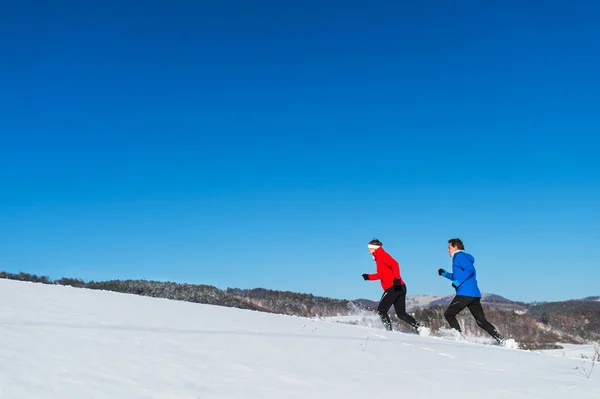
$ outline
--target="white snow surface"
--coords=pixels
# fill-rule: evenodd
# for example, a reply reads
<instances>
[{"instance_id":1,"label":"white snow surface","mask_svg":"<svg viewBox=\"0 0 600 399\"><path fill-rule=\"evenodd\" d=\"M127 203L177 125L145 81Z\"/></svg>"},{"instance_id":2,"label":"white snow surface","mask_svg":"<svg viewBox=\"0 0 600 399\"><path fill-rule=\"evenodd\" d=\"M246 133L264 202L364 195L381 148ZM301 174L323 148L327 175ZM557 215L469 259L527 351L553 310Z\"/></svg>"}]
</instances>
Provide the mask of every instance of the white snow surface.
<instances>
[{"instance_id":1,"label":"white snow surface","mask_svg":"<svg viewBox=\"0 0 600 399\"><path fill-rule=\"evenodd\" d=\"M597 352L600 348L599 344L593 345L592 344L586 345L582 345L566 344L558 343L564 348L560 349L546 350L545 353L553 355L559 357L566 357L577 360L584 359L592 359L596 356L598 356Z\"/></svg>"},{"instance_id":2,"label":"white snow surface","mask_svg":"<svg viewBox=\"0 0 600 399\"><path fill-rule=\"evenodd\" d=\"M600 366L587 377L580 369L590 370L593 363L590 359L518 350L442 338L383 331L379 326L356 326L328 320L311 319L86 289L0 280L0 398L125 398L206 399L255 398L270 399L293 398L448 398L598 398L600 390Z\"/></svg>"}]
</instances>

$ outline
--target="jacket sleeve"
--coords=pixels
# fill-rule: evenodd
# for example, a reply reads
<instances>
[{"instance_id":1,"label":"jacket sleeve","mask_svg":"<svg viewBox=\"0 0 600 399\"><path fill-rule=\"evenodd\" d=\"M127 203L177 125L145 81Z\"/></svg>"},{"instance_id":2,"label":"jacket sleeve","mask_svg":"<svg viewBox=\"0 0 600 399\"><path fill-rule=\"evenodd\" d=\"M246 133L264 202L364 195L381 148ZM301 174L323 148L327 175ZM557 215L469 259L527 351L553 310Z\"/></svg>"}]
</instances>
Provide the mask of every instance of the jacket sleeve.
<instances>
[{"instance_id":1,"label":"jacket sleeve","mask_svg":"<svg viewBox=\"0 0 600 399\"><path fill-rule=\"evenodd\" d=\"M441 275L444 277L452 281L454 280L454 274L449 272L445 272Z\"/></svg>"},{"instance_id":2,"label":"jacket sleeve","mask_svg":"<svg viewBox=\"0 0 600 399\"><path fill-rule=\"evenodd\" d=\"M368 274L368 280L378 280L380 279L379 274L375 273L373 274Z\"/></svg>"},{"instance_id":3,"label":"jacket sleeve","mask_svg":"<svg viewBox=\"0 0 600 399\"><path fill-rule=\"evenodd\" d=\"M386 258L384 263L391 269L394 278L400 278L399 263L390 255L389 254Z\"/></svg>"}]
</instances>

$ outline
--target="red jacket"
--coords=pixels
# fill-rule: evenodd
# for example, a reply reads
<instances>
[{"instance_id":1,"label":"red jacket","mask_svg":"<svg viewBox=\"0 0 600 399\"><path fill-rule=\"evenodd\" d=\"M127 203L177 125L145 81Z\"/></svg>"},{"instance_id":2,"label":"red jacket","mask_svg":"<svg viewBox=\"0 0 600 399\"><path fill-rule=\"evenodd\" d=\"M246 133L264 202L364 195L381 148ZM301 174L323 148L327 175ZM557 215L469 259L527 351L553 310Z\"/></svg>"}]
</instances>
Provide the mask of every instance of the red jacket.
<instances>
[{"instance_id":1,"label":"red jacket","mask_svg":"<svg viewBox=\"0 0 600 399\"><path fill-rule=\"evenodd\" d=\"M393 286L393 279L396 278L400 279L401 284L405 284L400 275L399 263L381 247L372 253L376 263L376 268L377 272L374 274L368 274L368 280L379 280L384 291Z\"/></svg>"}]
</instances>

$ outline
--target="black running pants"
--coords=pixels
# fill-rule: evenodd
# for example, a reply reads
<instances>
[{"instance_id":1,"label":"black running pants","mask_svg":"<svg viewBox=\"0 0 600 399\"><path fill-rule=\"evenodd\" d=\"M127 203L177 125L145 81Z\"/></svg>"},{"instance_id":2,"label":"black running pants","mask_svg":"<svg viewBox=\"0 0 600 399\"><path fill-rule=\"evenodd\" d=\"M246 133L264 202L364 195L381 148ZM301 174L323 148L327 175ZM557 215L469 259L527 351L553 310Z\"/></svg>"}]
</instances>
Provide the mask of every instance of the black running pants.
<instances>
[{"instance_id":1,"label":"black running pants","mask_svg":"<svg viewBox=\"0 0 600 399\"><path fill-rule=\"evenodd\" d=\"M495 327L486 319L483 308L481 304L481 299L478 297L470 297L457 295L453 300L445 312L444 315L450 326L460 332L461 330L460 326L455 316L467 307L475 319L478 326L483 329L496 339L500 339L501 336Z\"/></svg>"},{"instance_id":2,"label":"black running pants","mask_svg":"<svg viewBox=\"0 0 600 399\"><path fill-rule=\"evenodd\" d=\"M392 324L388 312L393 304L396 313L399 318L415 328L419 326L416 320L406 312L406 296L407 290L405 284L398 286L393 286L387 289L382 296L377 311L386 329L390 331L392 330Z\"/></svg>"}]
</instances>

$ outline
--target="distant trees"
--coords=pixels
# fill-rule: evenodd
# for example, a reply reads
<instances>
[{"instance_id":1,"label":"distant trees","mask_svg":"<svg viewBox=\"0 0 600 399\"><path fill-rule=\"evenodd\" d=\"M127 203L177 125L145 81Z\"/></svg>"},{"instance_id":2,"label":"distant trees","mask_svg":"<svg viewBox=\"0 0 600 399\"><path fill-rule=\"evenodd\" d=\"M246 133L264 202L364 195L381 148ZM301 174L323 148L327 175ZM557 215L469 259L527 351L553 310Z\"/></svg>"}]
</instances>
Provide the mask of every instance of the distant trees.
<instances>
[{"instance_id":1,"label":"distant trees","mask_svg":"<svg viewBox=\"0 0 600 399\"><path fill-rule=\"evenodd\" d=\"M555 313L553 314L561 313L595 311L600 311L600 301L580 300L567 300L569 301L553 302L531 305L528 308L529 313L534 316L538 317L545 313Z\"/></svg>"},{"instance_id":2,"label":"distant trees","mask_svg":"<svg viewBox=\"0 0 600 399\"><path fill-rule=\"evenodd\" d=\"M68 278L64 278L64 277L56 281L56 284L60 285L77 287L80 288L86 287L86 283L82 280L80 279Z\"/></svg>"},{"instance_id":3,"label":"distant trees","mask_svg":"<svg viewBox=\"0 0 600 399\"><path fill-rule=\"evenodd\" d=\"M229 288L225 291L230 294L243 298L249 302L263 308L271 309L278 313L308 317L321 316L334 316L342 314L347 314L350 301L336 299L286 291L279 291L260 288L247 290L235 288Z\"/></svg>"},{"instance_id":4,"label":"distant trees","mask_svg":"<svg viewBox=\"0 0 600 399\"><path fill-rule=\"evenodd\" d=\"M112 280L103 282L91 282L86 285L86 288L118 292L123 293L191 302L255 310L264 310L244 300L212 286L204 285L186 284L182 284L171 282L165 282L141 280Z\"/></svg>"},{"instance_id":5,"label":"distant trees","mask_svg":"<svg viewBox=\"0 0 600 399\"><path fill-rule=\"evenodd\" d=\"M115 280L99 282L91 281L87 283L81 279L63 277L53 282L47 275L39 277L34 274L0 272L0 278L39 283L60 285L99 290L103 290L124 293L191 302L265 311L271 311L254 305L250 302L212 286L204 285L180 284L169 282L164 282L140 280Z\"/></svg>"},{"instance_id":6,"label":"distant trees","mask_svg":"<svg viewBox=\"0 0 600 399\"><path fill-rule=\"evenodd\" d=\"M10 279L14 280L23 281L33 282L37 283L50 284L52 283L48 276L38 276L34 274L25 273L21 272L17 274L9 273L0 270L0 278Z\"/></svg>"},{"instance_id":7,"label":"distant trees","mask_svg":"<svg viewBox=\"0 0 600 399\"><path fill-rule=\"evenodd\" d=\"M585 310L583 311L569 311L562 313L551 312L542 314L541 318L541 322L550 327L557 330L563 331L568 334L576 336L586 340L600 340L600 311Z\"/></svg>"}]
</instances>

